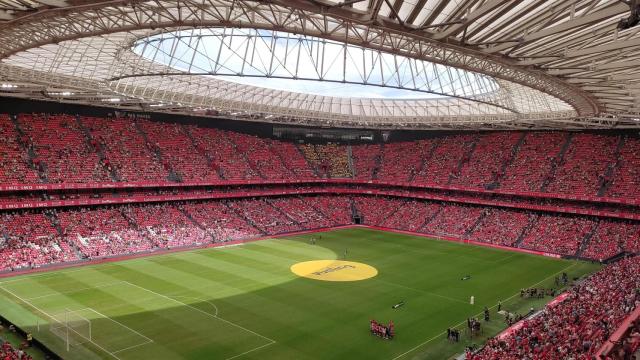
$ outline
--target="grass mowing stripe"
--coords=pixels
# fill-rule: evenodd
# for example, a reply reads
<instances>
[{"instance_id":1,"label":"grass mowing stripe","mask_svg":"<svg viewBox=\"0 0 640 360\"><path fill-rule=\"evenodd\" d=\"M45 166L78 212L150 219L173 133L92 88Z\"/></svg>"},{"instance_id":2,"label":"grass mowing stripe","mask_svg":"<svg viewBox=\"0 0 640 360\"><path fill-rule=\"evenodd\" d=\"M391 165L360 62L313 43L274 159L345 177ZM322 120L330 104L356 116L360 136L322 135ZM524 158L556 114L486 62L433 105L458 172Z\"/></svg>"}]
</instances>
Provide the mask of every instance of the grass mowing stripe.
<instances>
[{"instance_id":1,"label":"grass mowing stripe","mask_svg":"<svg viewBox=\"0 0 640 360\"><path fill-rule=\"evenodd\" d=\"M276 343L274 340L273 342L269 343L263 345L250 350L244 352L240 354L230 357L229 357L224 360L229 360L237 358L256 351L266 347L272 345Z\"/></svg>"},{"instance_id":2,"label":"grass mowing stripe","mask_svg":"<svg viewBox=\"0 0 640 360\"><path fill-rule=\"evenodd\" d=\"M275 340L262 335L255 332L232 322L219 317L192 306L181 301L177 300L165 295L158 293L154 291L130 282L125 281L125 283L164 298L168 299L177 303L183 306L188 307L194 310L227 323L233 326L237 327L253 334L257 336L272 342L275 343Z\"/></svg>"},{"instance_id":3,"label":"grass mowing stripe","mask_svg":"<svg viewBox=\"0 0 640 360\"><path fill-rule=\"evenodd\" d=\"M552 273L570 270L572 278L594 271L596 265L548 258L401 234L359 228L324 232L315 246L308 241L317 234L261 241L227 249L214 248L164 254L41 274L34 274L7 280L5 287L51 315L64 308L91 308L139 331L155 341L145 346L143 338L88 310L78 314L95 320L95 341L122 360L149 359L193 359L274 360L391 359L404 352L406 357L445 359L482 339L470 338L456 344L427 339L443 338L443 329L505 298L510 312L526 312L529 308L543 306L545 300L513 299L512 294L529 283L543 282L542 287L552 286ZM66 353L59 337L36 332L36 324L47 317L4 291L0 291L0 308L3 315L70 360L108 359L112 356L89 343L77 346L74 352ZM350 260L365 263L378 269L378 276L369 280L345 283L324 282L297 277L288 270L292 264L304 261L342 257L347 248ZM392 341L381 341L369 334L368 327L370 318L385 322L393 319L399 335ZM505 328L500 319L486 324L485 336L491 336ZM390 308L400 299L407 300L407 305L398 310ZM473 274L473 281L459 281L464 274ZM476 295L476 305L470 306L466 300L472 295ZM101 287L122 280L120 285ZM92 286L102 286L95 289L79 289Z\"/></svg>"},{"instance_id":4,"label":"grass mowing stripe","mask_svg":"<svg viewBox=\"0 0 640 360\"><path fill-rule=\"evenodd\" d=\"M199 312L206 315L236 327L253 334L268 341L268 343L262 345L239 354L226 358L225 360L233 359L261 349L268 346L276 343L276 341L249 329L230 321L220 317L217 314L217 306L216 309L216 314L211 314L171 297L158 293L154 291L138 285L133 283L127 282L130 285L164 298L170 300Z\"/></svg>"},{"instance_id":5,"label":"grass mowing stripe","mask_svg":"<svg viewBox=\"0 0 640 360\"><path fill-rule=\"evenodd\" d=\"M116 323L132 332L144 338L149 342L153 342L153 340L135 330L134 330L118 321L108 316L103 314L92 308L86 308L93 312L94 312L99 315Z\"/></svg>"},{"instance_id":6,"label":"grass mowing stripe","mask_svg":"<svg viewBox=\"0 0 640 360\"><path fill-rule=\"evenodd\" d=\"M443 332L432 338L401 354L393 358L392 360L398 359L410 353L427 344L445 334L445 332ZM576 265L574 262L562 270L553 274L546 278L528 287L529 288L533 288L542 283L561 273L566 271ZM467 321L463 321L449 328L454 329L461 325L462 325ZM520 294L517 293L503 301L506 302L514 298ZM475 317L482 315L484 311L479 313L474 316ZM498 306L496 305L487 308L490 310Z\"/></svg>"},{"instance_id":7,"label":"grass mowing stripe","mask_svg":"<svg viewBox=\"0 0 640 360\"><path fill-rule=\"evenodd\" d=\"M56 321L62 322L44 311L40 309L28 301L22 298L10 291L6 289L2 286L0 286L0 289L10 294L28 306L34 309L44 315ZM90 340L86 339L83 335L72 329L71 330L67 325L66 329L75 332L80 336L87 340L95 346L111 356L116 359L121 360L120 358L113 353L107 350L98 344Z\"/></svg>"},{"instance_id":8,"label":"grass mowing stripe","mask_svg":"<svg viewBox=\"0 0 640 360\"><path fill-rule=\"evenodd\" d=\"M133 345L129 347L127 347L123 349L118 350L113 352L115 354L126 351L143 346L149 344L154 341L149 341L151 342L140 343L142 344Z\"/></svg>"},{"instance_id":9,"label":"grass mowing stripe","mask_svg":"<svg viewBox=\"0 0 640 360\"><path fill-rule=\"evenodd\" d=\"M371 280L378 282L384 283L389 285L406 289L441 298L465 304L467 304L467 302L462 300L453 298L435 293L415 288L396 283L391 282L379 279L374 278Z\"/></svg>"},{"instance_id":10,"label":"grass mowing stripe","mask_svg":"<svg viewBox=\"0 0 640 360\"><path fill-rule=\"evenodd\" d=\"M108 287L117 285L122 283L122 281L118 281L116 282L115 282L99 285L87 287L79 288L75 290L71 291L66 291L51 293L34 297L28 298L26 299L31 301L48 297L55 296L70 294L72 294L84 291L95 289Z\"/></svg>"},{"instance_id":11,"label":"grass mowing stripe","mask_svg":"<svg viewBox=\"0 0 640 360\"><path fill-rule=\"evenodd\" d=\"M176 298L182 298L196 300L202 302L204 302L210 305L215 309L215 313L213 315L218 318L219 311L218 307L213 303L212 302L205 299L203 299L199 297L187 296L175 294L170 294L169 297Z\"/></svg>"}]
</instances>

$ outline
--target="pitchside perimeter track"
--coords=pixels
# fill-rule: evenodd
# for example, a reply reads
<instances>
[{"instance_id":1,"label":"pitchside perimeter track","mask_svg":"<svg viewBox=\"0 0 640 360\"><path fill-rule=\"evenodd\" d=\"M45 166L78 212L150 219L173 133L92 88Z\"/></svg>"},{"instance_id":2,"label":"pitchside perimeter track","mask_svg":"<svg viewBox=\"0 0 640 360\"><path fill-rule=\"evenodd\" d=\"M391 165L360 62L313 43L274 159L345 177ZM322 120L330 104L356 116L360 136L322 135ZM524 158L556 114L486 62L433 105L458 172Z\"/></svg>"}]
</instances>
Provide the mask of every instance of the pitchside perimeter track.
<instances>
[{"instance_id":1,"label":"pitchside perimeter track","mask_svg":"<svg viewBox=\"0 0 640 360\"><path fill-rule=\"evenodd\" d=\"M479 338L467 339L458 344L449 344L442 335L446 328L456 326L463 328L467 317L478 315L485 306L493 308L500 299L507 310L525 312L531 307L539 307L552 299L537 301L519 299L520 288L553 286L553 277L566 270L571 276L581 276L597 269L596 265L361 228L326 231L315 245L310 240L313 234L255 242L236 247L195 250L9 278L0 282L0 314L28 330L62 356L69 359L320 359L443 359L461 351L466 344L483 342ZM369 319L395 323L397 335L391 342L370 335L368 329ZM494 319L485 325L483 337L492 336L504 327L502 318L493 312ZM59 325L70 313L78 320L62 332ZM291 272L298 263L304 263L302 277ZM402 300L407 304L397 310L390 307ZM472 294L476 298L475 305L468 304ZM323 276L331 276L334 281L321 281ZM472 275L471 280L461 281L463 275ZM90 321L89 330L82 319ZM312 267L321 263L322 269Z\"/></svg>"}]
</instances>

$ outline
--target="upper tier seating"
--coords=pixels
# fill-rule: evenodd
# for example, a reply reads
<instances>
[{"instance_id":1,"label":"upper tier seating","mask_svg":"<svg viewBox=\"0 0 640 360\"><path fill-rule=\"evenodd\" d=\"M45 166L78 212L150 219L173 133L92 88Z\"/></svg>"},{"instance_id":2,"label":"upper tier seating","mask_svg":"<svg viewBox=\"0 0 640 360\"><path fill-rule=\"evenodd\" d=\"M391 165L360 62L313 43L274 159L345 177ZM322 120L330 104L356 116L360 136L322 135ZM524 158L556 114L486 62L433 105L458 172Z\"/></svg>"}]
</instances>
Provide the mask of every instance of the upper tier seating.
<instances>
[{"instance_id":1,"label":"upper tier seating","mask_svg":"<svg viewBox=\"0 0 640 360\"><path fill-rule=\"evenodd\" d=\"M273 152L270 145L271 140L256 137L234 132L228 132L227 135L232 142L236 145L236 150L245 155L251 167L263 178L277 180L294 178L295 174L285 166L283 159Z\"/></svg>"},{"instance_id":2,"label":"upper tier seating","mask_svg":"<svg viewBox=\"0 0 640 360\"><path fill-rule=\"evenodd\" d=\"M149 142L146 146L157 151L158 151L157 157L161 158L164 166L167 171L170 169L176 172L178 178L184 181L215 181L219 179L216 169L211 165L205 155L197 151L187 133L182 125L160 123L144 120L139 120L138 123Z\"/></svg>"},{"instance_id":3,"label":"upper tier seating","mask_svg":"<svg viewBox=\"0 0 640 360\"><path fill-rule=\"evenodd\" d=\"M80 120L89 130L96 145L102 149L107 163L106 166L115 170L121 181L167 181L168 172L145 143L144 139L134 123L130 119L120 118L106 118L84 117Z\"/></svg>"},{"instance_id":4,"label":"upper tier seating","mask_svg":"<svg viewBox=\"0 0 640 360\"><path fill-rule=\"evenodd\" d=\"M38 183L38 173L30 162L28 152L21 148L17 131L14 124L7 114L0 114L0 182L9 184L14 183Z\"/></svg>"},{"instance_id":5,"label":"upper tier seating","mask_svg":"<svg viewBox=\"0 0 640 360\"><path fill-rule=\"evenodd\" d=\"M585 195L594 196L598 194L605 172L610 164L615 161L615 150L620 140L618 136L612 136L588 134L577 134L572 137L571 143L563 159L558 163L558 167L552 180L546 189L547 192L554 193Z\"/></svg>"},{"instance_id":6,"label":"upper tier seating","mask_svg":"<svg viewBox=\"0 0 640 360\"><path fill-rule=\"evenodd\" d=\"M212 167L219 170L220 176L225 179L231 180L252 179L260 179L259 175L249 164L245 154L238 151L235 144L229 141L228 132L211 128L199 127L191 125L185 127L194 139L195 147L212 161Z\"/></svg>"},{"instance_id":7,"label":"upper tier seating","mask_svg":"<svg viewBox=\"0 0 640 360\"><path fill-rule=\"evenodd\" d=\"M381 158L384 155L380 152L381 146L377 144L373 145L361 145L351 146L354 166L354 178L362 180L369 180L373 178L377 178L379 169L378 169Z\"/></svg>"},{"instance_id":8,"label":"upper tier seating","mask_svg":"<svg viewBox=\"0 0 640 360\"><path fill-rule=\"evenodd\" d=\"M636 198L640 197L640 139L633 137L627 137L620 151L619 161L610 178L610 184L606 196L625 198Z\"/></svg>"},{"instance_id":9,"label":"upper tier seating","mask_svg":"<svg viewBox=\"0 0 640 360\"><path fill-rule=\"evenodd\" d=\"M384 145L384 155L381 161L381 167L378 173L378 179L390 182L403 182L412 180L416 173L420 172L425 162L427 161L431 151L437 143L435 140L420 140L413 142L403 142Z\"/></svg>"},{"instance_id":10,"label":"upper tier seating","mask_svg":"<svg viewBox=\"0 0 640 360\"><path fill-rule=\"evenodd\" d=\"M459 135L440 140L432 155L426 162L420 172L415 175L414 181L418 183L429 184L449 185L452 179L460 176L460 168L469 160L475 144L478 139L478 135Z\"/></svg>"},{"instance_id":11,"label":"upper tier seating","mask_svg":"<svg viewBox=\"0 0 640 360\"><path fill-rule=\"evenodd\" d=\"M305 144L300 146L306 159L314 166L318 169L318 172L326 177L333 178L343 178L352 177L353 175L349 165L349 160L347 151L345 147L335 144L319 145Z\"/></svg>"},{"instance_id":12,"label":"upper tier seating","mask_svg":"<svg viewBox=\"0 0 640 360\"><path fill-rule=\"evenodd\" d=\"M25 114L18 117L19 125L33 150L35 157L33 162L39 166L46 175L47 182L54 183L66 182L71 183L95 182L110 181L109 175L105 168L101 166L96 149L90 146L86 141L78 123L74 117L65 115L48 115L44 114L32 115Z\"/></svg>"},{"instance_id":13,"label":"upper tier seating","mask_svg":"<svg viewBox=\"0 0 640 360\"><path fill-rule=\"evenodd\" d=\"M543 185L552 171L555 162L564 142L566 142L567 134L559 132L533 132L526 134L524 141L517 152L513 160L506 170L499 183L499 189L532 192L536 192L541 191Z\"/></svg>"},{"instance_id":14,"label":"upper tier seating","mask_svg":"<svg viewBox=\"0 0 640 360\"><path fill-rule=\"evenodd\" d=\"M515 150L515 146L522 134L514 132L501 132L497 133L491 133L480 137L469 160L464 164L459 174L452 179L451 185L482 188L490 184L499 179L502 175L502 170L513 156Z\"/></svg>"},{"instance_id":15,"label":"upper tier seating","mask_svg":"<svg viewBox=\"0 0 640 360\"><path fill-rule=\"evenodd\" d=\"M301 180L321 177L398 182L440 186L455 186L473 189L492 189L556 194L639 198L640 139L631 133L618 135L556 132L497 132L476 134L442 135L429 139L368 145L308 144L303 145L201 126L158 122L143 119L82 117L41 114L19 114L15 123L6 115L0 115L0 165L0 181L13 184L45 182L85 183L123 181L152 181L159 182L241 180Z\"/></svg>"}]
</instances>

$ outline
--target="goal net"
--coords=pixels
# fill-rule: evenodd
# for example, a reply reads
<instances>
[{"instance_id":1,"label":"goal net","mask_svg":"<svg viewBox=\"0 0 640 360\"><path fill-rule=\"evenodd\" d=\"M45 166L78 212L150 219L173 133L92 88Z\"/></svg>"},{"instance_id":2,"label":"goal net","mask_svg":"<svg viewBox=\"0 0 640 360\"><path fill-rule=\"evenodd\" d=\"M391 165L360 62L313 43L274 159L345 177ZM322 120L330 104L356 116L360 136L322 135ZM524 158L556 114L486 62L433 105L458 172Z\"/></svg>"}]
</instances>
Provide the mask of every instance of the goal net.
<instances>
[{"instance_id":1,"label":"goal net","mask_svg":"<svg viewBox=\"0 0 640 360\"><path fill-rule=\"evenodd\" d=\"M51 318L50 331L57 336L63 339L67 345L73 346L92 341L92 325L90 320L76 312L65 308L65 311Z\"/></svg>"}]
</instances>

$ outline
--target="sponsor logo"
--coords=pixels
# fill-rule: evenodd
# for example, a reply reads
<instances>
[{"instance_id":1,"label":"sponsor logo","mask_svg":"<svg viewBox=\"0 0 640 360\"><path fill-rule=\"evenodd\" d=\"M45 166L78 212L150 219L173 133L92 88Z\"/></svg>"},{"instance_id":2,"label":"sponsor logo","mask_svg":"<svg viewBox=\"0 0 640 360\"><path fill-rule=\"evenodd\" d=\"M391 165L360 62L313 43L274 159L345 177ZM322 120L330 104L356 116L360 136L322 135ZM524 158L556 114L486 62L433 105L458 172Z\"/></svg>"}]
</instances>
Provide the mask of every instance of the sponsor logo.
<instances>
[{"instance_id":1,"label":"sponsor logo","mask_svg":"<svg viewBox=\"0 0 640 360\"><path fill-rule=\"evenodd\" d=\"M352 268L350 269L355 269L356 267L352 265L341 265L343 266L332 267L334 268L329 267L321 271L315 272L312 274L320 276L329 273L342 270Z\"/></svg>"},{"instance_id":2,"label":"sponsor logo","mask_svg":"<svg viewBox=\"0 0 640 360\"><path fill-rule=\"evenodd\" d=\"M356 281L370 279L378 274L377 269L367 264L357 262L337 260L314 260L312 261L301 262L291 266L291 271L295 274L301 277L317 280L328 281Z\"/></svg>"}]
</instances>

